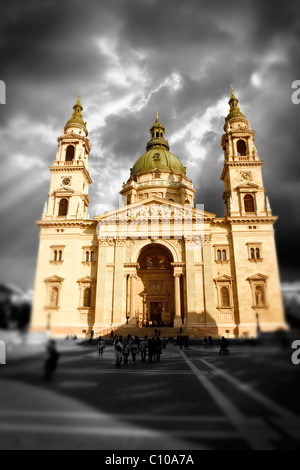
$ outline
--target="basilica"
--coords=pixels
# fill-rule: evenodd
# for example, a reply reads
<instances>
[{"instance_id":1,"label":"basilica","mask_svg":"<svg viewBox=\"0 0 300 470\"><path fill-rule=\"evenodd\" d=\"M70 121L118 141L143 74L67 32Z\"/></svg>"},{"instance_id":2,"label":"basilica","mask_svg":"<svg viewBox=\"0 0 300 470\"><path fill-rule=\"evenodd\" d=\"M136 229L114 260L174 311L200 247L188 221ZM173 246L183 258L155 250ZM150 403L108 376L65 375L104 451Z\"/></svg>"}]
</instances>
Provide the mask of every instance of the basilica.
<instances>
[{"instance_id":1,"label":"basilica","mask_svg":"<svg viewBox=\"0 0 300 470\"><path fill-rule=\"evenodd\" d=\"M89 171L89 154L91 150L86 123L83 119L80 97L74 107L74 112L58 141L58 150L51 170L51 182L48 200L40 222L40 239L31 327L32 332L50 331L53 336L76 335L80 337L88 337L92 330L98 335L106 335L112 330L143 336L148 328L159 328L167 334L181 330L195 336L253 337L259 332L272 332L286 327L281 292L274 233L274 227L277 217L273 216L263 183L262 172L263 163L255 146L255 133L239 107L239 103L232 88L229 113L226 118L221 143L224 154L224 168L220 179L224 182L224 196L225 214L221 218L195 205L195 190L180 159L171 153L164 127L157 114L145 152L133 165L128 180L121 189L121 207L108 213L98 215L92 220L88 219L89 188L92 183Z\"/></svg>"}]
</instances>

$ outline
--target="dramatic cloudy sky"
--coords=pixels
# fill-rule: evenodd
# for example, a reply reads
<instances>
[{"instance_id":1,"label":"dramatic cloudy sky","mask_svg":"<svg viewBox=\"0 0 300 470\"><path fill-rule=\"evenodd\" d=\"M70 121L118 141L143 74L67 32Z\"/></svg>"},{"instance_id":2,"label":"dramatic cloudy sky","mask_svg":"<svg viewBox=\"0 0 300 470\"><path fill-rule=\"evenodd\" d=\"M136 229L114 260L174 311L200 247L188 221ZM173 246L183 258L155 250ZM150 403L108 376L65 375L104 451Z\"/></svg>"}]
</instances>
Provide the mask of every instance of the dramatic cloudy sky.
<instances>
[{"instance_id":1,"label":"dramatic cloudy sky","mask_svg":"<svg viewBox=\"0 0 300 470\"><path fill-rule=\"evenodd\" d=\"M234 83L241 107L257 133L256 144L261 158L265 160L264 180L274 213L281 217L277 225L277 241L283 281L289 282L299 279L299 227L300 174L299 137L300 107L291 104L292 83L300 77L299 63L300 5L298 0L273 1L131 0L62 0L11 0L2 6L0 24L0 79L5 81L7 88L7 105L0 105L0 150L1 282L6 281L27 289L32 289L38 243L38 230L34 221L40 218L49 188L50 174L47 166L52 164L57 148L57 138L70 115L79 90L93 148L90 160L92 179L90 217L118 204L118 193L136 159L143 154L157 108L166 129L172 152L181 158L197 190L197 203L204 203L207 210L221 216L224 212L222 197L223 186L220 180L223 155L220 143L224 118L228 111L230 84Z\"/></svg>"}]
</instances>

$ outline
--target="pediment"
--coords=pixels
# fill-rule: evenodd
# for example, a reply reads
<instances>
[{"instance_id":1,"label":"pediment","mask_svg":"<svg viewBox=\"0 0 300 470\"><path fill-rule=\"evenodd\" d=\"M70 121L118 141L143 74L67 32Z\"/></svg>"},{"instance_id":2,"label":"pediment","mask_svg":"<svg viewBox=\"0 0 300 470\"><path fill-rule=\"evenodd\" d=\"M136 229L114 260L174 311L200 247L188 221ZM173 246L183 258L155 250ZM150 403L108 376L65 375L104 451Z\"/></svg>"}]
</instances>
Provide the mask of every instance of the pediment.
<instances>
[{"instance_id":1,"label":"pediment","mask_svg":"<svg viewBox=\"0 0 300 470\"><path fill-rule=\"evenodd\" d=\"M77 281L77 283L88 283L90 284L95 282L95 279L93 277L89 276L86 276L82 278Z\"/></svg>"},{"instance_id":2,"label":"pediment","mask_svg":"<svg viewBox=\"0 0 300 470\"><path fill-rule=\"evenodd\" d=\"M61 187L57 189L52 192L56 195L61 195L74 194L75 192L74 190L70 188Z\"/></svg>"},{"instance_id":3,"label":"pediment","mask_svg":"<svg viewBox=\"0 0 300 470\"><path fill-rule=\"evenodd\" d=\"M233 280L233 278L229 276L225 275L221 275L217 277L214 280L214 282L232 282Z\"/></svg>"},{"instance_id":4,"label":"pediment","mask_svg":"<svg viewBox=\"0 0 300 470\"><path fill-rule=\"evenodd\" d=\"M269 277L262 274L258 273L256 274L251 276L246 279L249 281L266 281L268 278Z\"/></svg>"},{"instance_id":5,"label":"pediment","mask_svg":"<svg viewBox=\"0 0 300 470\"><path fill-rule=\"evenodd\" d=\"M127 219L144 218L167 217L174 218L179 217L190 216L194 218L213 219L217 216L216 215L205 211L200 210L190 206L180 204L167 200L156 197L152 197L142 202L137 202L132 204L103 214L93 218L98 221L106 221L110 219L120 219L118 220Z\"/></svg>"},{"instance_id":6,"label":"pediment","mask_svg":"<svg viewBox=\"0 0 300 470\"><path fill-rule=\"evenodd\" d=\"M64 279L60 277L55 275L56 276L52 276L46 279L45 280L46 283L61 283L65 280Z\"/></svg>"},{"instance_id":7,"label":"pediment","mask_svg":"<svg viewBox=\"0 0 300 470\"><path fill-rule=\"evenodd\" d=\"M238 186L236 189L258 189L259 187L260 186L254 183L248 182L246 183L244 183Z\"/></svg>"}]
</instances>

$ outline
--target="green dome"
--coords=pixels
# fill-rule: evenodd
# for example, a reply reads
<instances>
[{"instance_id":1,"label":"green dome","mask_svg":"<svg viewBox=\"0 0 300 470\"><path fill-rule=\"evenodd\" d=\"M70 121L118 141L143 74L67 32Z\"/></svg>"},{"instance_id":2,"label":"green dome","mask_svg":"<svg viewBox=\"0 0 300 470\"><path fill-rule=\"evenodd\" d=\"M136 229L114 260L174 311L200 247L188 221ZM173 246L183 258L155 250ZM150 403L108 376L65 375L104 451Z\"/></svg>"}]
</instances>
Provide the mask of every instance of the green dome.
<instances>
[{"instance_id":1,"label":"green dome","mask_svg":"<svg viewBox=\"0 0 300 470\"><path fill-rule=\"evenodd\" d=\"M148 151L138 159L131 171L132 175L146 172L150 172L156 169L163 170L168 172L181 173L186 176L186 168L182 164L178 158L166 149L162 147L154 147Z\"/></svg>"},{"instance_id":2,"label":"green dome","mask_svg":"<svg viewBox=\"0 0 300 470\"><path fill-rule=\"evenodd\" d=\"M85 127L86 127L86 123L84 121L79 115L76 115L75 112L71 119L67 122L67 126L71 124L79 124Z\"/></svg>"}]
</instances>

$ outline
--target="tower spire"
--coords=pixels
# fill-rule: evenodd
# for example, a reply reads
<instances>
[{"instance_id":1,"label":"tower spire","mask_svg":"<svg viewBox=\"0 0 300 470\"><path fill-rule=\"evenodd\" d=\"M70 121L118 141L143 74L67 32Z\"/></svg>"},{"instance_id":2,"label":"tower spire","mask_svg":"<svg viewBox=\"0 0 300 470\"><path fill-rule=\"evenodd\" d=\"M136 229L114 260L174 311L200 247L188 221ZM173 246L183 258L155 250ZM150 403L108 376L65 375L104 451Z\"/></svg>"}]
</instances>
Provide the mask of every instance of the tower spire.
<instances>
[{"instance_id":1,"label":"tower spire","mask_svg":"<svg viewBox=\"0 0 300 470\"><path fill-rule=\"evenodd\" d=\"M82 126L86 129L87 124L83 119L82 113L83 109L81 102L81 96L79 92L76 104L73 107L74 111L71 118L67 123L66 127L69 126L71 126L75 124L78 124Z\"/></svg>"},{"instance_id":2,"label":"tower spire","mask_svg":"<svg viewBox=\"0 0 300 470\"><path fill-rule=\"evenodd\" d=\"M170 148L168 143L165 139L165 127L161 123L159 119L159 114L157 109L156 114L156 120L150 130L152 139L148 142L147 147L146 146L147 151L155 147L162 147L167 148L168 151Z\"/></svg>"},{"instance_id":3,"label":"tower spire","mask_svg":"<svg viewBox=\"0 0 300 470\"><path fill-rule=\"evenodd\" d=\"M239 106L238 107L239 101L236 97L234 92L234 88L232 84L231 86L231 97L229 103L230 106L230 110L228 115L225 119L226 123L227 122L232 119L237 118L241 118L246 120L246 116L241 112Z\"/></svg>"}]
</instances>

